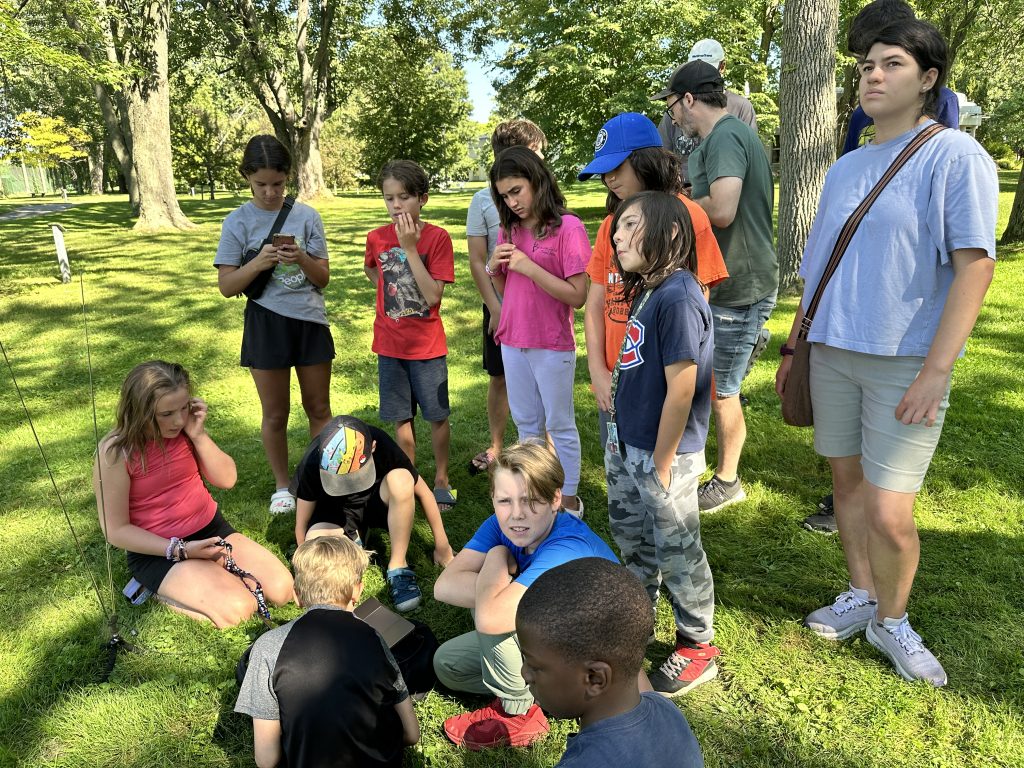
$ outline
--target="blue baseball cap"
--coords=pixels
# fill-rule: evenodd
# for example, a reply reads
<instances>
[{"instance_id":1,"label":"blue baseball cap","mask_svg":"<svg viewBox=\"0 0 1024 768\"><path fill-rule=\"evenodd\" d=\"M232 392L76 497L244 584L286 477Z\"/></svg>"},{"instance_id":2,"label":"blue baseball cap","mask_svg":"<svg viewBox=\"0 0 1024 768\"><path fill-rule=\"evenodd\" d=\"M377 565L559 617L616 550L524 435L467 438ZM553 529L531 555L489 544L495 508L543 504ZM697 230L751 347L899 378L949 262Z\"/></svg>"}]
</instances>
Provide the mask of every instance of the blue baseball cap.
<instances>
[{"instance_id":1,"label":"blue baseball cap","mask_svg":"<svg viewBox=\"0 0 1024 768\"><path fill-rule=\"evenodd\" d=\"M656 125L646 115L634 112L626 112L618 115L606 122L596 136L594 158L578 175L578 180L585 180L595 175L610 172L619 166L635 149L664 146Z\"/></svg>"}]
</instances>

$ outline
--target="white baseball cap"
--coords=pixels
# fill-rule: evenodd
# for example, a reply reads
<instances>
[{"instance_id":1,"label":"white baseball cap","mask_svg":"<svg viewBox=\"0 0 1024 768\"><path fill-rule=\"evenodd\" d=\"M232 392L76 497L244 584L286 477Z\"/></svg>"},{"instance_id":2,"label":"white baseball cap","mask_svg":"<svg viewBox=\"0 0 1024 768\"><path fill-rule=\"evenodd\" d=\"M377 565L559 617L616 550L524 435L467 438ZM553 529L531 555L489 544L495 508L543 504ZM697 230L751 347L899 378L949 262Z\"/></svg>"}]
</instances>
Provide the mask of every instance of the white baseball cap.
<instances>
[{"instance_id":1,"label":"white baseball cap","mask_svg":"<svg viewBox=\"0 0 1024 768\"><path fill-rule=\"evenodd\" d=\"M693 61L697 60L704 61L717 68L725 58L725 53L721 44L717 41L713 39L702 39L692 46L689 56L689 61Z\"/></svg>"}]
</instances>

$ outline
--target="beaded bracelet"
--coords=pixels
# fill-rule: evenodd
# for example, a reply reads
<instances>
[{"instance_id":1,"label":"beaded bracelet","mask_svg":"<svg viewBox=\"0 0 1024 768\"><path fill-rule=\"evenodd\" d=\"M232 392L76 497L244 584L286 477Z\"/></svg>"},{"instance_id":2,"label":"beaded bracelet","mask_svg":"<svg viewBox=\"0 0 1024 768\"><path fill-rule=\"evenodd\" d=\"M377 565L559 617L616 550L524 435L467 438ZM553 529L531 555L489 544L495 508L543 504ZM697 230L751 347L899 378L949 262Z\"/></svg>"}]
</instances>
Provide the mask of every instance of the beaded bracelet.
<instances>
[{"instance_id":1,"label":"beaded bracelet","mask_svg":"<svg viewBox=\"0 0 1024 768\"><path fill-rule=\"evenodd\" d=\"M180 540L176 537L171 537L165 551L165 558L172 561L176 559L175 556L175 551L177 544Z\"/></svg>"}]
</instances>

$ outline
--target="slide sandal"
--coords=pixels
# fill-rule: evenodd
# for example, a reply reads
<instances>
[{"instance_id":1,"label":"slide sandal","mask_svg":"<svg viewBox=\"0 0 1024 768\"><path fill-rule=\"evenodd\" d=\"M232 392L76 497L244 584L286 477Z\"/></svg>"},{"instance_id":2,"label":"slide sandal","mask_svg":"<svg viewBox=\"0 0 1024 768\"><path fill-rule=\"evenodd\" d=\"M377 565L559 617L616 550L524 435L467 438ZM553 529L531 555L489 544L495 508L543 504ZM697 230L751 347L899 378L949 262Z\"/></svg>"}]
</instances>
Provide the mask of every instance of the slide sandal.
<instances>
[{"instance_id":1,"label":"slide sandal","mask_svg":"<svg viewBox=\"0 0 1024 768\"><path fill-rule=\"evenodd\" d=\"M457 503L457 490L450 488L434 488L433 491L434 498L438 505L440 511L445 512L454 508Z\"/></svg>"}]
</instances>

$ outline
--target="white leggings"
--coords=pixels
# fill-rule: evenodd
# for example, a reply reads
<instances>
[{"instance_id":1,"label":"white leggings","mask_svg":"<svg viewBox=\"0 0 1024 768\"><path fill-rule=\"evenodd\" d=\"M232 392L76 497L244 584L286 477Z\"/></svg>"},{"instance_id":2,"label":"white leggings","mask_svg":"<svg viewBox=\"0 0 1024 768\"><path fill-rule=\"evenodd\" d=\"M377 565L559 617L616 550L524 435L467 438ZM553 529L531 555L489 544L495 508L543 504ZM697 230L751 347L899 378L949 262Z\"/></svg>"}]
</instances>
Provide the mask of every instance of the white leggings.
<instances>
[{"instance_id":1,"label":"white leggings","mask_svg":"<svg viewBox=\"0 0 1024 768\"><path fill-rule=\"evenodd\" d=\"M520 442L532 437L544 439L546 434L550 436L565 473L565 482L562 489L563 495L575 496L578 488L581 468L581 447L575 420L573 392L576 357L575 351L558 351L542 349L520 349L501 344L510 412L517 428Z\"/></svg>"}]
</instances>

